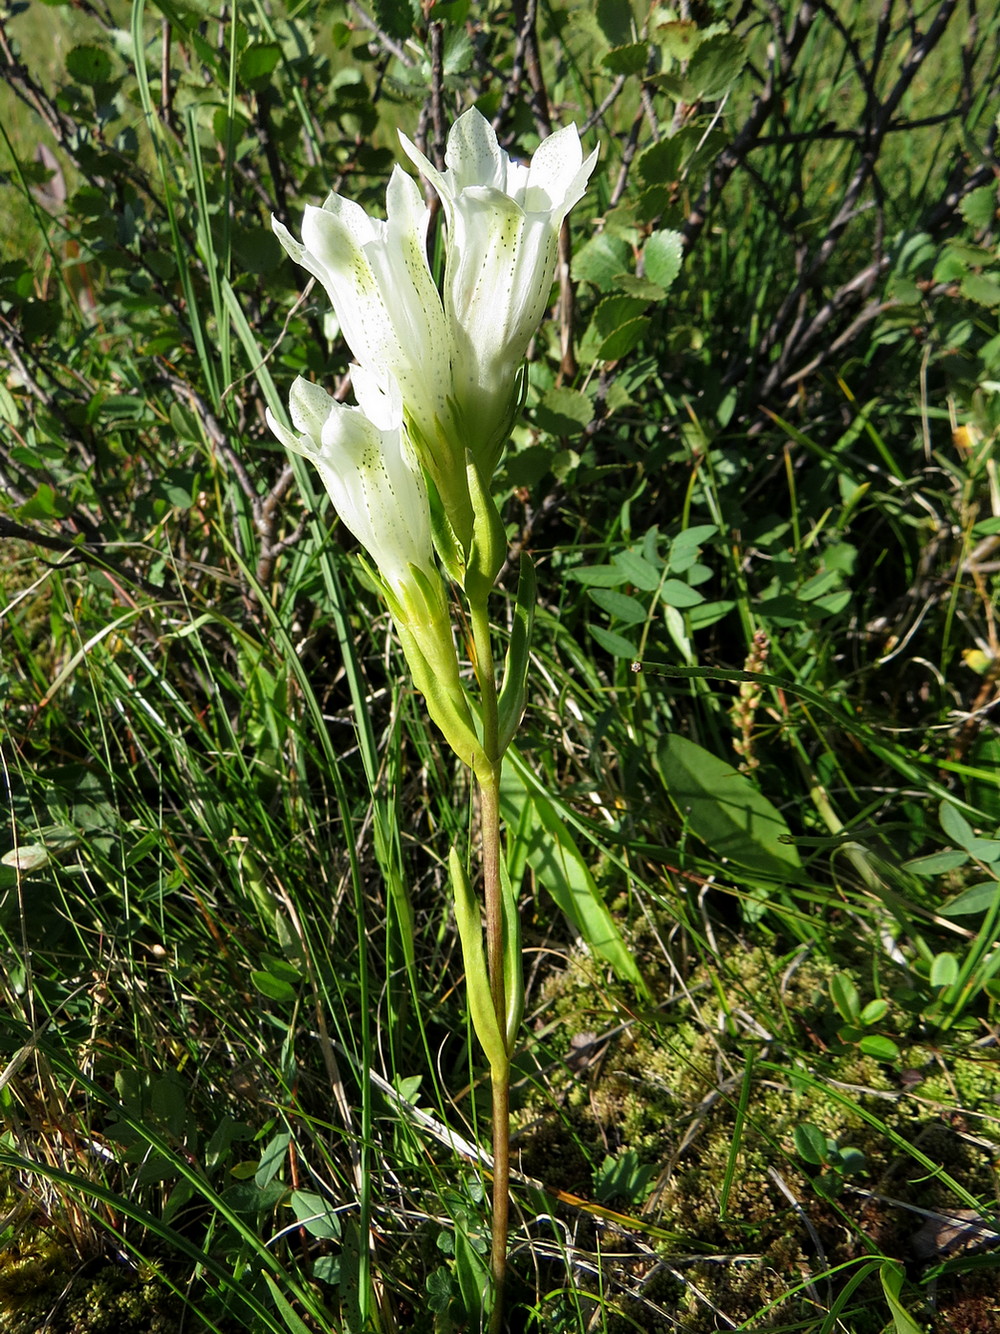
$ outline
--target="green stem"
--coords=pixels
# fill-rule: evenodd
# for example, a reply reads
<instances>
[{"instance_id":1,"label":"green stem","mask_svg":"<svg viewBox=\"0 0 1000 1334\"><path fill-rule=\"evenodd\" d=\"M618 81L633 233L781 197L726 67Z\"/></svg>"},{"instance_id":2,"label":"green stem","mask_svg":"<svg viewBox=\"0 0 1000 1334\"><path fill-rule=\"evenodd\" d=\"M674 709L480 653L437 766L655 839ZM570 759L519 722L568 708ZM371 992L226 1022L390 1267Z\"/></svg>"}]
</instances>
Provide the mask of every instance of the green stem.
<instances>
[{"instance_id":1,"label":"green stem","mask_svg":"<svg viewBox=\"0 0 1000 1334\"><path fill-rule=\"evenodd\" d=\"M498 701L488 614L484 604L470 607L475 653L475 667L482 703L483 745L488 765L477 776L480 800L480 828L486 921L487 961L492 1001L501 1035L507 1032L504 962L502 891L500 868L501 847L500 824L500 780L502 757L499 751ZM491 1067L493 1172L491 1271L494 1283L494 1302L490 1324L491 1334L499 1334L503 1327L503 1302L506 1274L509 1219L509 1093L510 1069L509 1056L501 1068Z\"/></svg>"}]
</instances>

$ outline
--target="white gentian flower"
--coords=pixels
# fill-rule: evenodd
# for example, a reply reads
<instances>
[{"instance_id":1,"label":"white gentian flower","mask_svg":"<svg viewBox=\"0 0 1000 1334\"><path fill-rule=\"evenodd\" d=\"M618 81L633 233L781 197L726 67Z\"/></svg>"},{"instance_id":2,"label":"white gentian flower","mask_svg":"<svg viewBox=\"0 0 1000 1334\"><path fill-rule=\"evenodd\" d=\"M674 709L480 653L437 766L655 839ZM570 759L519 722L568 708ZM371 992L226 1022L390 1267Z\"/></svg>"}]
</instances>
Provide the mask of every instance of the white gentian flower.
<instances>
[{"instance_id":1,"label":"white gentian flower","mask_svg":"<svg viewBox=\"0 0 1000 1334\"><path fill-rule=\"evenodd\" d=\"M413 567L440 583L433 556L428 495L422 474L405 435L400 391L391 379L379 377L365 367L355 366L351 374L358 407L340 404L319 386L299 376L290 389L289 411L295 430L290 432L267 411L268 425L287 448L312 460L343 522L371 556L388 588L401 600L413 583Z\"/></svg>"},{"instance_id":2,"label":"white gentian flower","mask_svg":"<svg viewBox=\"0 0 1000 1334\"><path fill-rule=\"evenodd\" d=\"M455 121L448 138L445 173L440 173L404 135L399 134L406 153L439 193L448 225L444 302L451 337L457 348L452 387L460 424L486 478L492 474L513 422L516 375L546 308L555 273L560 228L567 213L582 196L597 158L596 150L585 160L575 124L560 129L540 143L529 165L516 163L501 149L490 123L474 107Z\"/></svg>"},{"instance_id":3,"label":"white gentian flower","mask_svg":"<svg viewBox=\"0 0 1000 1334\"><path fill-rule=\"evenodd\" d=\"M275 218L272 227L287 253L323 284L355 360L370 373L391 376L398 385L416 449L466 547L471 539L472 518L465 475L465 444L451 420L453 341L428 263L426 249L429 213L415 180L396 167L387 190L387 221L373 219L356 203L331 192L322 208L306 206L301 243Z\"/></svg>"},{"instance_id":4,"label":"white gentian flower","mask_svg":"<svg viewBox=\"0 0 1000 1334\"><path fill-rule=\"evenodd\" d=\"M287 252L323 284L354 357L368 372L391 376L399 386L410 440L440 498L452 533L468 559L477 522L467 477L467 450L486 489L518 410L518 370L544 312L554 277L560 224L583 193L597 155L584 159L576 126L565 127L542 142L529 166L512 162L479 112L471 109L454 124L449 135L445 173L439 173L404 135L399 136L407 153L440 195L447 223L444 295L438 292L427 260L428 211L416 182L396 167L387 188L387 221L371 218L359 205L332 192L321 208L306 207L300 243L274 218L272 227ZM461 578L461 564L438 529L438 549L454 578Z\"/></svg>"}]
</instances>

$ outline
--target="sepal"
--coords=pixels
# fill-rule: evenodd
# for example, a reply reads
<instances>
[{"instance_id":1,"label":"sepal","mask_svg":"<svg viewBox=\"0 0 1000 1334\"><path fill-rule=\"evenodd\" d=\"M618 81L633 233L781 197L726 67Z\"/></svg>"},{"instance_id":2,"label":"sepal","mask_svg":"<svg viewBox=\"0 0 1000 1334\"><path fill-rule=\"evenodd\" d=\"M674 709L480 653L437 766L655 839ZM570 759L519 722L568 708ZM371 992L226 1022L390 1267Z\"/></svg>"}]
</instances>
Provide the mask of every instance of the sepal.
<instances>
[{"instance_id":1,"label":"sepal","mask_svg":"<svg viewBox=\"0 0 1000 1334\"><path fill-rule=\"evenodd\" d=\"M508 548L506 533L499 511L471 453L467 453L467 474L475 521L469 563L464 585L467 596L472 605L484 605L507 556Z\"/></svg>"}]
</instances>

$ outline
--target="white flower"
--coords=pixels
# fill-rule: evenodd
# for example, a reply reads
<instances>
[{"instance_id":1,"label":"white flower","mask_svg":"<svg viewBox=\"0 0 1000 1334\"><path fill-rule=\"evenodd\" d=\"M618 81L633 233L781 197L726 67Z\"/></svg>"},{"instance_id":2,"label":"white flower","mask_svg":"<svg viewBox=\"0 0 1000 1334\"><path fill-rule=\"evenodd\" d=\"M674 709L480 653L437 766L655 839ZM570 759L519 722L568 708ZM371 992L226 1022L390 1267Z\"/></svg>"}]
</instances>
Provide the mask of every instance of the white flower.
<instances>
[{"instance_id":1,"label":"white flower","mask_svg":"<svg viewBox=\"0 0 1000 1334\"><path fill-rule=\"evenodd\" d=\"M406 153L436 189L445 211L448 229L443 303L457 354L453 368L454 394L462 427L488 478L510 430L516 374L544 313L555 274L559 232L565 215L582 196L596 161L596 150L584 161L578 132L574 124L560 129L541 143L529 166L513 162L500 147L491 125L473 108L456 120L449 134L443 174L403 135L399 134Z\"/></svg>"},{"instance_id":2,"label":"white flower","mask_svg":"<svg viewBox=\"0 0 1000 1334\"><path fill-rule=\"evenodd\" d=\"M422 474L405 437L400 393L394 382L358 365L352 369L352 380L359 407L338 403L324 389L300 377L291 386L289 409L295 432L283 427L268 410L268 425L287 448L308 457L317 468L342 521L372 557L383 579L397 597L404 600L413 583L412 565L439 583L433 556L428 495Z\"/></svg>"},{"instance_id":3,"label":"white flower","mask_svg":"<svg viewBox=\"0 0 1000 1334\"><path fill-rule=\"evenodd\" d=\"M356 203L331 192L321 209L307 205L302 224L302 243L297 242L277 219L272 219L273 230L288 253L324 285L353 356L367 372L391 376L398 385L423 463L445 501L454 485L465 495L465 445L448 426L452 388L453 344L439 294L427 263L426 242L429 213L416 182L397 167L392 173L387 193L387 221L373 219Z\"/></svg>"},{"instance_id":4,"label":"white flower","mask_svg":"<svg viewBox=\"0 0 1000 1334\"><path fill-rule=\"evenodd\" d=\"M544 313L554 276L559 232L565 214L583 194L597 155L584 159L575 125L558 131L540 144L530 166L516 164L502 151L488 122L474 109L461 117L450 130L444 174L437 171L404 135L402 146L440 194L447 222L444 295L437 290L427 259L428 211L416 181L395 167L387 190L387 220L372 219L359 205L332 192L321 208L306 207L300 243L274 218L273 229L287 252L323 284L355 359L372 375L391 377L399 386L408 437L441 502L448 523L434 526L439 553L452 577L460 581L471 554L478 522L468 478L469 455L485 490L513 424L518 405L518 374L528 345Z\"/></svg>"}]
</instances>

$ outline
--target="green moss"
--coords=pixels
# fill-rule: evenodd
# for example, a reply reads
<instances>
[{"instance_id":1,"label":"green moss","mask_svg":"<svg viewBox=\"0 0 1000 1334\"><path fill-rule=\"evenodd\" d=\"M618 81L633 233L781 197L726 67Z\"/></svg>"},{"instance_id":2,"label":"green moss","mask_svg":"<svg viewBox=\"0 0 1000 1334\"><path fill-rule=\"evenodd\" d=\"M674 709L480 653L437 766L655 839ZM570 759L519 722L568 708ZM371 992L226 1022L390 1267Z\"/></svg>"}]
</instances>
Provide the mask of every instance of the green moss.
<instances>
[{"instance_id":1,"label":"green moss","mask_svg":"<svg viewBox=\"0 0 1000 1334\"><path fill-rule=\"evenodd\" d=\"M598 1196L605 1160L631 1156L650 1169L629 1201L615 1200L612 1208L635 1217L635 1237L648 1223L679 1239L656 1243L660 1264L648 1264L639 1298L628 1298L624 1281L616 1294L628 1329L665 1329L663 1310L689 1334L718 1330L719 1318L762 1329L810 1319L845 1279L822 1280L813 1292L803 1280L879 1253L914 1267L911 1241L923 1218L895 1205L898 1200L926 1209L958 1202L899 1142L912 1144L973 1191L990 1192L990 1156L964 1132L973 1111L995 1116L1000 1094L1000 1067L971 1054L942 1069L939 1055L908 1048L895 1068L878 1062L836 1039L841 1022L829 999L831 966L803 957L776 962L763 948L734 948L730 954L694 969L679 997L674 977L661 976L663 995L626 1025L595 986L589 969L577 959L548 985L549 1043L569 1058L520 1111L517 1147L522 1169L556 1188L591 1200ZM882 1330L890 1316L876 1277L856 1290L843 1315L854 1334ZM795 1131L807 1122L840 1150L851 1148L865 1154L863 1170L807 1162L799 1154ZM597 1239L601 1225L584 1210L573 1218L577 1237ZM862 959L852 977L863 998L871 967ZM580 1038L617 1028L605 1044L580 1045ZM924 1079L912 1093L907 1067L920 1069ZM907 1296L919 1320L919 1294Z\"/></svg>"},{"instance_id":2,"label":"green moss","mask_svg":"<svg viewBox=\"0 0 1000 1334\"><path fill-rule=\"evenodd\" d=\"M119 1334L126 1329L131 1334L175 1334L192 1323L189 1313L185 1327L183 1302L163 1285L149 1280L131 1269L102 1262L83 1264L42 1233L32 1242L6 1246L0 1266L0 1334L37 1334L42 1329L48 1334Z\"/></svg>"}]
</instances>

